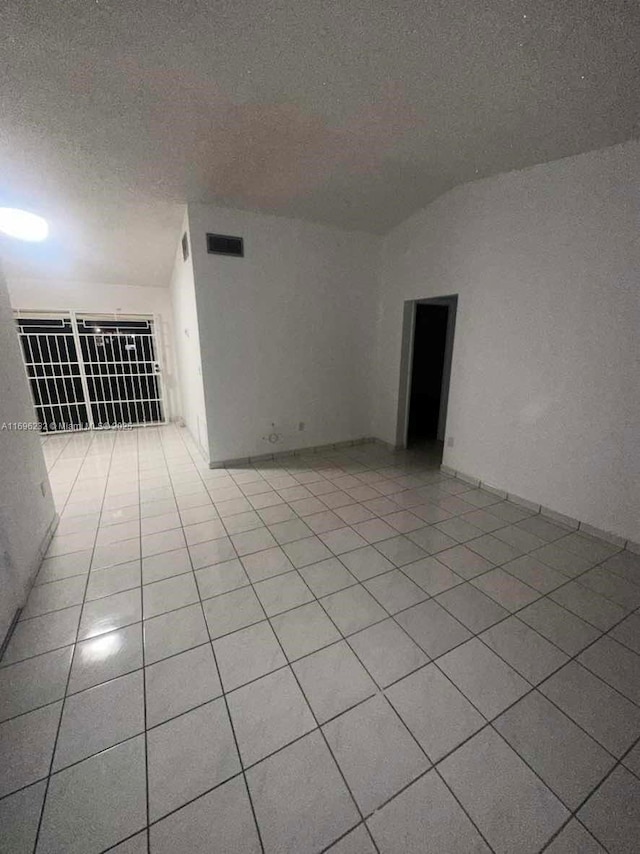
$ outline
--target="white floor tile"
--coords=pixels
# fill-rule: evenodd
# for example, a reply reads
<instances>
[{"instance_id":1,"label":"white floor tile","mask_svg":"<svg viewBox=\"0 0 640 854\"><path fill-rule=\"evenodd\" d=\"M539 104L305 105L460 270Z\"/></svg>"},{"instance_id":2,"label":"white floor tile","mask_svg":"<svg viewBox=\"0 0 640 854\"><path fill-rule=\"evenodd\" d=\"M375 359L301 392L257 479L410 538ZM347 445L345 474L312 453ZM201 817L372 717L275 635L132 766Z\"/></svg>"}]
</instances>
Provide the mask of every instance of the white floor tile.
<instances>
[{"instance_id":1,"label":"white floor tile","mask_svg":"<svg viewBox=\"0 0 640 854\"><path fill-rule=\"evenodd\" d=\"M386 696L432 762L439 761L487 723L485 719L435 665L430 665L406 677L386 691Z\"/></svg>"},{"instance_id":2,"label":"white floor tile","mask_svg":"<svg viewBox=\"0 0 640 854\"><path fill-rule=\"evenodd\" d=\"M186 431L169 426L134 431L45 437L44 446L61 521L0 667L0 782L1 851L32 854L41 807L44 815L37 851L147 854L146 741L148 736L151 806L150 853L216 850L353 854L432 852L591 854L636 850L633 803L640 774L640 582L640 557L439 472L436 454L391 452L373 443L210 470ZM363 820L316 723L325 729L356 798L369 815ZM242 775L236 737L248 774ZM54 765L45 804L45 779ZM623 763L607 777L617 756Z\"/></svg>"},{"instance_id":3,"label":"white floor tile","mask_svg":"<svg viewBox=\"0 0 640 854\"><path fill-rule=\"evenodd\" d=\"M530 690L530 685L507 664L477 639L473 639L438 659L438 666L487 719L491 719L501 712Z\"/></svg>"},{"instance_id":4,"label":"white floor tile","mask_svg":"<svg viewBox=\"0 0 640 854\"><path fill-rule=\"evenodd\" d=\"M56 702L39 709L19 716L0 724L0 755L2 759L0 766L0 797L8 794L47 776L53 752L55 739L62 707L62 702Z\"/></svg>"},{"instance_id":5,"label":"white floor tile","mask_svg":"<svg viewBox=\"0 0 640 854\"><path fill-rule=\"evenodd\" d=\"M13 663L75 642L80 616L81 608L79 605L22 621L16 625L2 660L2 665Z\"/></svg>"},{"instance_id":6,"label":"white floor tile","mask_svg":"<svg viewBox=\"0 0 640 854\"><path fill-rule=\"evenodd\" d=\"M427 663L429 659L404 631L393 620L385 620L350 636L348 642L371 675L381 687L385 687Z\"/></svg>"},{"instance_id":7,"label":"white floor tile","mask_svg":"<svg viewBox=\"0 0 640 854\"><path fill-rule=\"evenodd\" d=\"M322 723L377 692L376 686L360 662L345 642L340 642L312 654L296 662L292 666L308 701L318 721Z\"/></svg>"},{"instance_id":8,"label":"white floor tile","mask_svg":"<svg viewBox=\"0 0 640 854\"><path fill-rule=\"evenodd\" d=\"M365 546L365 547L351 551L341 556L341 561L359 581L363 581L388 571L394 568L394 564L372 546Z\"/></svg>"},{"instance_id":9,"label":"white floor tile","mask_svg":"<svg viewBox=\"0 0 640 854\"><path fill-rule=\"evenodd\" d=\"M141 570L139 561L134 561L127 564L118 565L104 570L92 571L89 577L86 592L87 601L105 597L141 586Z\"/></svg>"},{"instance_id":10,"label":"white floor tile","mask_svg":"<svg viewBox=\"0 0 640 854\"><path fill-rule=\"evenodd\" d=\"M249 585L250 580L239 559L234 559L223 563L197 570L195 574L199 592L201 598L206 599Z\"/></svg>"},{"instance_id":11,"label":"white floor tile","mask_svg":"<svg viewBox=\"0 0 640 854\"><path fill-rule=\"evenodd\" d=\"M225 691L229 691L281 667L287 663L273 630L266 620L214 641L213 646Z\"/></svg>"},{"instance_id":12,"label":"white floor tile","mask_svg":"<svg viewBox=\"0 0 640 854\"><path fill-rule=\"evenodd\" d=\"M485 728L441 763L439 769L446 782L476 825L496 851L529 854L539 851L570 815L556 797L535 775L508 745L491 728Z\"/></svg>"},{"instance_id":13,"label":"white floor tile","mask_svg":"<svg viewBox=\"0 0 640 854\"><path fill-rule=\"evenodd\" d=\"M542 695L533 691L509 709L495 721L495 727L510 745L541 778L569 809L575 810L615 764L615 759Z\"/></svg>"},{"instance_id":14,"label":"white floor tile","mask_svg":"<svg viewBox=\"0 0 640 854\"><path fill-rule=\"evenodd\" d=\"M390 614L396 613L420 602L427 598L427 594L404 574L399 570L393 570L389 572L368 580L362 584Z\"/></svg>"},{"instance_id":15,"label":"white floor tile","mask_svg":"<svg viewBox=\"0 0 640 854\"><path fill-rule=\"evenodd\" d=\"M578 813L578 817L584 824L602 843L606 850L623 854L631 854L637 847L637 841L640 836L640 812L637 808L640 798L640 780L625 769L619 766L602 784Z\"/></svg>"},{"instance_id":16,"label":"white floor tile","mask_svg":"<svg viewBox=\"0 0 640 854\"><path fill-rule=\"evenodd\" d=\"M313 600L313 594L307 586L298 572L294 571L255 583L254 589L267 615L271 617Z\"/></svg>"},{"instance_id":17,"label":"white floor tile","mask_svg":"<svg viewBox=\"0 0 640 854\"><path fill-rule=\"evenodd\" d=\"M0 800L0 826L2 830L2 838L0 842L0 850L5 854L31 854L34 848L42 806L44 800L46 781L41 781Z\"/></svg>"},{"instance_id":18,"label":"white floor tile","mask_svg":"<svg viewBox=\"0 0 640 854\"><path fill-rule=\"evenodd\" d=\"M430 596L435 596L461 583L464 579L435 558L428 557L402 567L402 572L419 586Z\"/></svg>"},{"instance_id":19,"label":"white floor tile","mask_svg":"<svg viewBox=\"0 0 640 854\"><path fill-rule=\"evenodd\" d=\"M579 664L575 662L571 662L539 686L539 690L612 754L619 757L640 737L640 709Z\"/></svg>"},{"instance_id":20,"label":"white floor tile","mask_svg":"<svg viewBox=\"0 0 640 854\"><path fill-rule=\"evenodd\" d=\"M467 628L444 609L436 600L432 599L412 607L400 613L396 617L397 621L430 658L436 658L462 643L471 637L471 633Z\"/></svg>"},{"instance_id":21,"label":"white floor tile","mask_svg":"<svg viewBox=\"0 0 640 854\"><path fill-rule=\"evenodd\" d=\"M222 699L217 699L150 730L147 736L150 820L154 821L240 772L240 765L225 704Z\"/></svg>"},{"instance_id":22,"label":"white floor tile","mask_svg":"<svg viewBox=\"0 0 640 854\"><path fill-rule=\"evenodd\" d=\"M245 586L241 588L206 600L203 604L204 611L210 636L215 639L244 628L265 619L265 613L253 588Z\"/></svg>"},{"instance_id":23,"label":"white floor tile","mask_svg":"<svg viewBox=\"0 0 640 854\"><path fill-rule=\"evenodd\" d=\"M371 813L423 772L427 770L430 763L389 704L382 696L376 696L327 723L323 729L334 756L344 775L358 805L365 816Z\"/></svg>"},{"instance_id":24,"label":"white floor tile","mask_svg":"<svg viewBox=\"0 0 640 854\"><path fill-rule=\"evenodd\" d=\"M144 638L145 664L151 664L167 657L207 642L210 639L200 604L195 604L145 621L143 630Z\"/></svg>"},{"instance_id":25,"label":"white floor tile","mask_svg":"<svg viewBox=\"0 0 640 854\"><path fill-rule=\"evenodd\" d=\"M487 596L470 583L464 583L438 595L436 601L454 616L470 630L475 633L479 632L507 617L509 612L491 598Z\"/></svg>"},{"instance_id":26,"label":"white floor tile","mask_svg":"<svg viewBox=\"0 0 640 854\"><path fill-rule=\"evenodd\" d=\"M441 854L445 852L469 852L475 854L489 854L490 850L449 790L433 770L422 777L372 816L367 822L380 851L386 854Z\"/></svg>"},{"instance_id":27,"label":"white floor tile","mask_svg":"<svg viewBox=\"0 0 640 854\"><path fill-rule=\"evenodd\" d=\"M289 660L292 661L337 641L342 637L318 603L313 602L293 609L271 619L271 624Z\"/></svg>"},{"instance_id":28,"label":"white floor tile","mask_svg":"<svg viewBox=\"0 0 640 854\"><path fill-rule=\"evenodd\" d=\"M57 650L34 657L0 669L0 721L19 715L64 697L73 651L72 645Z\"/></svg>"},{"instance_id":29,"label":"white floor tile","mask_svg":"<svg viewBox=\"0 0 640 854\"><path fill-rule=\"evenodd\" d=\"M362 585L356 585L325 597L321 601L323 607L341 632L346 636L386 618L388 614Z\"/></svg>"},{"instance_id":30,"label":"white floor tile","mask_svg":"<svg viewBox=\"0 0 640 854\"><path fill-rule=\"evenodd\" d=\"M497 624L481 634L481 639L495 652L532 684L537 684L568 661L567 655L516 617L514 616Z\"/></svg>"},{"instance_id":31,"label":"white floor tile","mask_svg":"<svg viewBox=\"0 0 640 854\"><path fill-rule=\"evenodd\" d=\"M321 851L359 822L359 815L333 759L320 734L316 732L308 735L250 769L246 775L261 832L266 854L278 854L283 851L298 852Z\"/></svg>"},{"instance_id":32,"label":"white floor tile","mask_svg":"<svg viewBox=\"0 0 640 854\"><path fill-rule=\"evenodd\" d=\"M164 552L142 560L142 575L143 583L147 584L187 572L191 572L192 568L191 562L187 548Z\"/></svg>"},{"instance_id":33,"label":"white floor tile","mask_svg":"<svg viewBox=\"0 0 640 854\"><path fill-rule=\"evenodd\" d=\"M144 586L142 591L143 601L143 614L145 619L198 602L199 596L193 573L186 573L181 575L155 582Z\"/></svg>"},{"instance_id":34,"label":"white floor tile","mask_svg":"<svg viewBox=\"0 0 640 854\"><path fill-rule=\"evenodd\" d=\"M82 603L84 596L86 584L86 576L80 575L40 585L32 589L26 605L19 616L21 620L45 614Z\"/></svg>"},{"instance_id":35,"label":"white floor tile","mask_svg":"<svg viewBox=\"0 0 640 854\"><path fill-rule=\"evenodd\" d=\"M222 689L210 643L205 644L163 660L146 668L145 678L147 726L152 727L220 696Z\"/></svg>"},{"instance_id":36,"label":"white floor tile","mask_svg":"<svg viewBox=\"0 0 640 854\"><path fill-rule=\"evenodd\" d=\"M56 854L63 851L67 854L95 854L142 829L146 823L146 795L144 745L144 736L139 736L68 768L52 777L45 805L41 831L37 850L38 854Z\"/></svg>"},{"instance_id":37,"label":"white floor tile","mask_svg":"<svg viewBox=\"0 0 640 854\"><path fill-rule=\"evenodd\" d=\"M88 757L144 731L144 692L142 671L137 671L68 697L65 703L53 763L53 772Z\"/></svg>"},{"instance_id":38,"label":"white floor tile","mask_svg":"<svg viewBox=\"0 0 640 854\"><path fill-rule=\"evenodd\" d=\"M244 768L250 766L315 728L315 720L290 668L282 668L226 695L227 700Z\"/></svg>"},{"instance_id":39,"label":"white floor tile","mask_svg":"<svg viewBox=\"0 0 640 854\"><path fill-rule=\"evenodd\" d=\"M139 589L132 589L100 599L85 603L82 614L78 636L81 641L142 620L141 593Z\"/></svg>"},{"instance_id":40,"label":"white floor tile","mask_svg":"<svg viewBox=\"0 0 640 854\"><path fill-rule=\"evenodd\" d=\"M80 691L135 670L141 668L143 663L142 648L142 627L139 622L121 629L100 635L76 644L68 689L70 693Z\"/></svg>"},{"instance_id":41,"label":"white floor tile","mask_svg":"<svg viewBox=\"0 0 640 854\"><path fill-rule=\"evenodd\" d=\"M212 839L221 852L237 852L241 854L260 854L261 849L245 784L242 778L238 776L173 813L152 826L150 832L150 849L153 854L175 854L178 850L193 854L210 854Z\"/></svg>"}]
</instances>

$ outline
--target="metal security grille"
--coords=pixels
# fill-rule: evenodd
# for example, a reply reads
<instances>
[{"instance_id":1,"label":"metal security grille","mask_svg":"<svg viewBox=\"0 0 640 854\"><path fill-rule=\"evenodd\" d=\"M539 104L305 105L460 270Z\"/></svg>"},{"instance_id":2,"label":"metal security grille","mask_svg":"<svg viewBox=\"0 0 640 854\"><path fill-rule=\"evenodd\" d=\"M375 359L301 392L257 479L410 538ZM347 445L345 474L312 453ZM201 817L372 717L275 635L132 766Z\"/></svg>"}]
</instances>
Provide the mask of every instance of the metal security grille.
<instances>
[{"instance_id":1,"label":"metal security grille","mask_svg":"<svg viewBox=\"0 0 640 854\"><path fill-rule=\"evenodd\" d=\"M31 388L38 421L43 432L51 432L164 423L164 413L161 376L153 319L145 317L116 318L69 313L62 316L17 316L18 333Z\"/></svg>"},{"instance_id":2,"label":"metal security grille","mask_svg":"<svg viewBox=\"0 0 640 854\"><path fill-rule=\"evenodd\" d=\"M58 318L18 319L17 324L25 365L31 388L37 418L42 430L46 432L73 429L85 429L90 427L86 398L84 394L77 346L71 318Z\"/></svg>"},{"instance_id":3,"label":"metal security grille","mask_svg":"<svg viewBox=\"0 0 640 854\"><path fill-rule=\"evenodd\" d=\"M78 334L92 418L95 426L107 426L158 423L163 421L159 365L156 358L156 351L152 320L118 321L80 317L78 321Z\"/></svg>"}]
</instances>

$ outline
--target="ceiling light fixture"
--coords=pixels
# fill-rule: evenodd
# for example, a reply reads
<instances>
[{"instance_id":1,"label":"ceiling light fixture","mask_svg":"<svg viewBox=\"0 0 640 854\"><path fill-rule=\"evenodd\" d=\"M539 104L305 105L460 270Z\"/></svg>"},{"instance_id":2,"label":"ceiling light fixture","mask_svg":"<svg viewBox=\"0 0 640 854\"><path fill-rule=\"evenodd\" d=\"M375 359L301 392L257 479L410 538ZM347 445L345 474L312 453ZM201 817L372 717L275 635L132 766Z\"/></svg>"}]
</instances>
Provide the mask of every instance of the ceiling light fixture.
<instances>
[{"instance_id":1,"label":"ceiling light fixture","mask_svg":"<svg viewBox=\"0 0 640 854\"><path fill-rule=\"evenodd\" d=\"M20 209L4 207L0 207L0 232L12 237L29 242L40 242L46 239L50 229L45 219L33 213Z\"/></svg>"}]
</instances>

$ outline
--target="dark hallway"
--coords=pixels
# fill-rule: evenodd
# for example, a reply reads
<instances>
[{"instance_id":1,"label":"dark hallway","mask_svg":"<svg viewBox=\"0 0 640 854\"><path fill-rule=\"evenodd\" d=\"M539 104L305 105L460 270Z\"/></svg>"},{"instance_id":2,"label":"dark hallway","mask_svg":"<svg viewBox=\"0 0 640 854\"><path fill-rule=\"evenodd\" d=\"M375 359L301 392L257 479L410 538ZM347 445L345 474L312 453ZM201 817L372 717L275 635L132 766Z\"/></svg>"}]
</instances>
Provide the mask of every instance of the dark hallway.
<instances>
[{"instance_id":1,"label":"dark hallway","mask_svg":"<svg viewBox=\"0 0 640 854\"><path fill-rule=\"evenodd\" d=\"M407 444L408 448L435 446L438 439L442 439L444 434L444 422L440 416L442 397L448 390L448 375L447 383L443 385L443 376L445 369L447 346L447 330L450 307L444 304L418 303L416 307Z\"/></svg>"}]
</instances>

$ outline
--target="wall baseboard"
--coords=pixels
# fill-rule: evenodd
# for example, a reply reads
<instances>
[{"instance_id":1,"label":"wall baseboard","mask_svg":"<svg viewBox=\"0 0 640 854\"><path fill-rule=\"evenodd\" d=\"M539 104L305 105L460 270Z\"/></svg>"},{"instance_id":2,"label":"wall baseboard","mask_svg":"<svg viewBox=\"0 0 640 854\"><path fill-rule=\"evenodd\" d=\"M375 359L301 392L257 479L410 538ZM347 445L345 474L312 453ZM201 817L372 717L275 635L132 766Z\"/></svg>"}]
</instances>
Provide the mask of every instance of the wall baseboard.
<instances>
[{"instance_id":1,"label":"wall baseboard","mask_svg":"<svg viewBox=\"0 0 640 854\"><path fill-rule=\"evenodd\" d=\"M321 453L333 450L344 450L345 448L359 446L365 444L378 443L386 446L388 444L371 437L360 437L360 438L322 445L306 446L273 453L213 461L209 462L209 469L224 468L241 465L251 465L256 462L272 461L290 457L300 456L315 453Z\"/></svg>"},{"instance_id":2,"label":"wall baseboard","mask_svg":"<svg viewBox=\"0 0 640 854\"><path fill-rule=\"evenodd\" d=\"M454 469L443 464L439 467L443 473L494 494L502 499L524 507L575 530L601 539L640 555L640 544L561 513L545 506L486 482L475 476ZM287 458L348 448L369 444L377 444L392 453L404 452L405 448L375 437L363 437L356 439L316 446L306 446L285 451L209 462L209 468L213 469L252 465L258 462L275 461Z\"/></svg>"},{"instance_id":3,"label":"wall baseboard","mask_svg":"<svg viewBox=\"0 0 640 854\"><path fill-rule=\"evenodd\" d=\"M22 606L16 609L12 620L0 645L0 661L9 643L14 630L19 620L20 615L30 593L45 555L59 523L59 516L56 512L53 518L41 540L33 560L28 574Z\"/></svg>"},{"instance_id":4,"label":"wall baseboard","mask_svg":"<svg viewBox=\"0 0 640 854\"><path fill-rule=\"evenodd\" d=\"M193 445L198 453L201 457L203 462L209 465L208 455L198 441L182 416L175 416L170 420L180 429L185 429L190 441Z\"/></svg>"},{"instance_id":5,"label":"wall baseboard","mask_svg":"<svg viewBox=\"0 0 640 854\"><path fill-rule=\"evenodd\" d=\"M25 602L32 588L42 563L59 523L60 518L57 512L56 512L40 542L36 555L33 560L28 578L27 591L25 598Z\"/></svg>"},{"instance_id":6,"label":"wall baseboard","mask_svg":"<svg viewBox=\"0 0 640 854\"><path fill-rule=\"evenodd\" d=\"M2 661L5 651L8 646L20 616L22 608L17 608L1 643L0 644L0 661Z\"/></svg>"},{"instance_id":7,"label":"wall baseboard","mask_svg":"<svg viewBox=\"0 0 640 854\"><path fill-rule=\"evenodd\" d=\"M561 513L553 509L537 503L523 497L498 488L479 479L441 464L441 469L444 473L477 486L515 504L522 506L570 528L588 535L599 538L640 555L640 544L600 528Z\"/></svg>"},{"instance_id":8,"label":"wall baseboard","mask_svg":"<svg viewBox=\"0 0 640 854\"><path fill-rule=\"evenodd\" d=\"M394 444L375 437L370 440L374 443L379 445L383 447L388 451L393 453L397 453L408 450L402 445Z\"/></svg>"}]
</instances>

